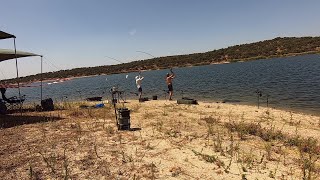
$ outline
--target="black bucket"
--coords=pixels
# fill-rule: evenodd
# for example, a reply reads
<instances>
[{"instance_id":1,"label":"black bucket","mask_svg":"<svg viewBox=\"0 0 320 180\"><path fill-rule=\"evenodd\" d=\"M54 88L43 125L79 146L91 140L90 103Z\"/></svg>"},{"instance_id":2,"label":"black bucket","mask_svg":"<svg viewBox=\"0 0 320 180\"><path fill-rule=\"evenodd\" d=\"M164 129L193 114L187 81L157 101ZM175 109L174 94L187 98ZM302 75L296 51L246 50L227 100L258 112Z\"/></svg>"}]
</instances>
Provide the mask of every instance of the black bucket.
<instances>
[{"instance_id":1,"label":"black bucket","mask_svg":"<svg viewBox=\"0 0 320 180\"><path fill-rule=\"evenodd\" d=\"M121 130L129 130L130 128L130 110L129 110L126 108L121 108L117 109L118 111L118 129Z\"/></svg>"},{"instance_id":2,"label":"black bucket","mask_svg":"<svg viewBox=\"0 0 320 180\"><path fill-rule=\"evenodd\" d=\"M152 98L153 100L157 100L157 96L155 94Z\"/></svg>"},{"instance_id":3,"label":"black bucket","mask_svg":"<svg viewBox=\"0 0 320 180\"><path fill-rule=\"evenodd\" d=\"M41 106L43 111L53 111L54 109L54 107L53 100L50 98L46 99L45 99L41 101Z\"/></svg>"}]
</instances>

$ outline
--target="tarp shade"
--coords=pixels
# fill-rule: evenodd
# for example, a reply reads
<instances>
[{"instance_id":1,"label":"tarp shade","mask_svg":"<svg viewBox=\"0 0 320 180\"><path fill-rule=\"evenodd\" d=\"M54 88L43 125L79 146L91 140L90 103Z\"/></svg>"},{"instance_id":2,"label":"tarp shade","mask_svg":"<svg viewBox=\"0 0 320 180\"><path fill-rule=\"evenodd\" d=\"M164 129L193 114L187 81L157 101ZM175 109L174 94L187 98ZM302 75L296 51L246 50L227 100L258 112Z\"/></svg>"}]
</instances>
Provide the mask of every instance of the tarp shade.
<instances>
[{"instance_id":1,"label":"tarp shade","mask_svg":"<svg viewBox=\"0 0 320 180\"><path fill-rule=\"evenodd\" d=\"M14 38L15 38L15 36L11 34L1 31L0 32L0 39Z\"/></svg>"},{"instance_id":2,"label":"tarp shade","mask_svg":"<svg viewBox=\"0 0 320 180\"><path fill-rule=\"evenodd\" d=\"M42 56L37 54L26 52L20 51L16 51L16 55L14 50L6 49L0 49L0 62L3 61L11 59L15 59L16 57L19 58L23 57L36 56Z\"/></svg>"}]
</instances>

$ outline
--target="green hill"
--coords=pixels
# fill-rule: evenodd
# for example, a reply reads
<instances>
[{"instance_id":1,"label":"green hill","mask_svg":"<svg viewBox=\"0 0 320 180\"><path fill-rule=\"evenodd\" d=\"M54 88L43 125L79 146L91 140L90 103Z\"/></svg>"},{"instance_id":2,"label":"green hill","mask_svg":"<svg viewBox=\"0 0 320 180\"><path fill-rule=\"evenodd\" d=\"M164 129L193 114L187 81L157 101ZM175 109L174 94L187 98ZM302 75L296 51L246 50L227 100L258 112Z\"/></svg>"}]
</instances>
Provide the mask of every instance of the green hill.
<instances>
[{"instance_id":1,"label":"green hill","mask_svg":"<svg viewBox=\"0 0 320 180\"><path fill-rule=\"evenodd\" d=\"M105 74L111 74L136 71L140 69L144 70L161 69L172 67L178 67L191 66L206 65L214 63L245 61L259 59L264 59L278 57L317 53L320 52L320 37L286 37L282 38L278 37L279 38L252 43L232 46L216 50L200 53L160 57L144 60L135 61L116 65L112 65L78 68L53 72L43 73L43 79L50 79L74 77L81 76L85 76ZM39 74L29 76L20 78L19 82L28 82L40 80L40 74ZM15 78L2 81L11 82L16 82Z\"/></svg>"}]
</instances>

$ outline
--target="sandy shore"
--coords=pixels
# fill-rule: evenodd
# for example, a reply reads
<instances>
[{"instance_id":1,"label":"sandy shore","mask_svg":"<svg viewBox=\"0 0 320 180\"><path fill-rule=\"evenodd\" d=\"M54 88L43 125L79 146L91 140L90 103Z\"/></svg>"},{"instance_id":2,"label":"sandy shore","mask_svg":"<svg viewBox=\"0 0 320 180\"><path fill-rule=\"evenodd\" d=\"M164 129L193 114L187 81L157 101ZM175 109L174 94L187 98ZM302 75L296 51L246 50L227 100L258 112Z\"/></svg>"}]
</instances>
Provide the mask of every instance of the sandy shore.
<instances>
[{"instance_id":1,"label":"sandy shore","mask_svg":"<svg viewBox=\"0 0 320 180\"><path fill-rule=\"evenodd\" d=\"M22 119L16 116L1 116L0 143L0 176L4 179L60 179L64 178L79 179L300 179L304 178L320 179L320 147L317 141L320 137L320 117L305 114L252 106L216 103L199 103L199 105L179 105L174 101L167 101L161 100L138 103L136 99L123 104L131 110L131 125L132 131L117 131L115 124L114 111L111 105L98 109L80 109L80 105L86 104L91 105L87 102L61 103L54 112L34 112L24 113Z\"/></svg>"}]
</instances>

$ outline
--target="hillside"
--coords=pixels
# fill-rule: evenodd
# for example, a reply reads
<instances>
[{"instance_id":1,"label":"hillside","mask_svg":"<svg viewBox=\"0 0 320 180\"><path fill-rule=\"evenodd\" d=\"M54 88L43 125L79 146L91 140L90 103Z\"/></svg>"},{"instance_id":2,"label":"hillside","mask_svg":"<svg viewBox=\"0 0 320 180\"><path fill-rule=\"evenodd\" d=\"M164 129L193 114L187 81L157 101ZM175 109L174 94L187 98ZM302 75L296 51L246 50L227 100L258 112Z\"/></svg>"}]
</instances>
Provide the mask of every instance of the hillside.
<instances>
[{"instance_id":1,"label":"hillside","mask_svg":"<svg viewBox=\"0 0 320 180\"><path fill-rule=\"evenodd\" d=\"M245 61L259 59L264 59L277 57L290 56L302 54L311 54L320 52L320 37L287 37L281 38L280 37L270 40L261 41L253 43L238 45L202 53L197 53L191 54L160 57L144 60L135 61L116 65L112 65L78 68L53 72L43 73L43 79L51 79L94 75L105 74L113 74L127 72L137 71L140 69L146 70L159 69L163 69L171 67L178 67L191 66L206 65L215 63L230 62ZM20 78L20 82L28 82L35 81L40 79L40 74L39 74L29 76ZM2 80L8 82L6 83L17 81L14 79Z\"/></svg>"}]
</instances>

